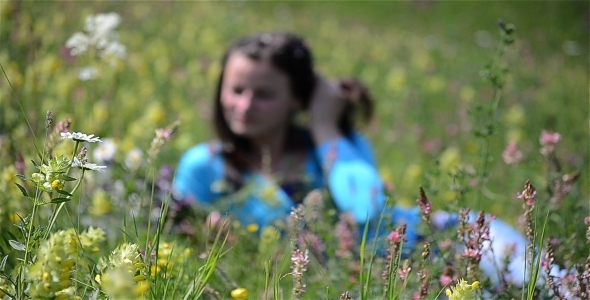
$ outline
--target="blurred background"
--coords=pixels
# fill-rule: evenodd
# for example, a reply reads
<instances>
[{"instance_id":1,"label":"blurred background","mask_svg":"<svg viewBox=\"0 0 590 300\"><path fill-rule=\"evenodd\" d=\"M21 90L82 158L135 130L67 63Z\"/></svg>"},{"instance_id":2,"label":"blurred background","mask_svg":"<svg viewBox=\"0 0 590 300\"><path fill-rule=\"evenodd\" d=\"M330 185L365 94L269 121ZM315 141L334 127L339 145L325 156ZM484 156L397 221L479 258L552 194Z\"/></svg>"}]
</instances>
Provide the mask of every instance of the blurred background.
<instances>
[{"instance_id":1,"label":"blurred background","mask_svg":"<svg viewBox=\"0 0 590 300\"><path fill-rule=\"evenodd\" d=\"M49 2L0 0L0 63L5 73L0 81L0 169L13 163L19 154L31 159L34 155L33 139L42 145L46 110L54 111L56 121L72 118L71 129L109 139L116 145L115 160L124 161L134 148L147 152L156 129L180 120L180 126L171 142L162 149L157 162L174 168L181 154L193 145L211 138L210 123L213 91L220 71L220 58L230 42L241 36L261 31L287 30L303 35L313 50L318 70L329 76L355 76L367 85L377 103L375 119L363 131L373 144L383 177L393 189L392 200L403 205L413 205L420 186L424 186L437 209L452 205L467 206L492 212L514 222L520 211L516 195L528 178L542 191L548 186L547 160L540 154L539 137L543 130L559 132L562 137L557 152L564 173L580 171L580 179L566 200L587 207L589 198L589 1L480 1L329 2L231 1L227 2L119 1L63 1ZM124 49L116 59L106 59L91 50L73 57L65 42L77 32L83 32L86 18L99 13L117 13L121 21L115 30ZM486 65L493 61L500 38L499 19L516 26L516 39L499 62L508 68L498 107L493 112L496 125L494 134L486 140L474 135L473 129L481 125L481 111L490 106L495 88L479 75ZM511 142L522 156L507 163L502 154ZM487 156L487 174L482 189L472 189ZM489 154L481 152L489 142Z\"/></svg>"}]
</instances>

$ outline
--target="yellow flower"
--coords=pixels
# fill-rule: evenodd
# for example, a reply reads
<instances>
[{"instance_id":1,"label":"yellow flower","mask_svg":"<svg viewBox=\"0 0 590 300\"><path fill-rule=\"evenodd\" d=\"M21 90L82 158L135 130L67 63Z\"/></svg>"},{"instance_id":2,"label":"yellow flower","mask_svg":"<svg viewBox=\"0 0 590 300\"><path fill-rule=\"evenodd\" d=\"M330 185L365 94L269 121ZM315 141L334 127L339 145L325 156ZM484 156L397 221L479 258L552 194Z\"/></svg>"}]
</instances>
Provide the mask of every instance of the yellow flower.
<instances>
[{"instance_id":1,"label":"yellow flower","mask_svg":"<svg viewBox=\"0 0 590 300\"><path fill-rule=\"evenodd\" d=\"M238 288L231 291L231 296L233 299L240 300L246 300L248 295L248 291L244 288Z\"/></svg>"},{"instance_id":2,"label":"yellow flower","mask_svg":"<svg viewBox=\"0 0 590 300\"><path fill-rule=\"evenodd\" d=\"M253 233L257 232L259 228L258 224L254 223L250 224L246 227L246 228L248 232Z\"/></svg>"},{"instance_id":3,"label":"yellow flower","mask_svg":"<svg viewBox=\"0 0 590 300\"><path fill-rule=\"evenodd\" d=\"M479 281L475 281L471 284L468 284L465 280L461 279L457 285L446 290L446 295L449 300L473 300L473 291L479 289L480 285Z\"/></svg>"},{"instance_id":4,"label":"yellow flower","mask_svg":"<svg viewBox=\"0 0 590 300\"><path fill-rule=\"evenodd\" d=\"M459 165L460 161L460 154L458 149L454 147L449 147L451 148L446 149L441 155L439 159L440 165L440 169L443 171L447 172L452 171Z\"/></svg>"},{"instance_id":5,"label":"yellow flower","mask_svg":"<svg viewBox=\"0 0 590 300\"><path fill-rule=\"evenodd\" d=\"M62 190L65 186L65 182L61 180L57 179L55 179L51 184L51 188L54 190Z\"/></svg>"}]
</instances>

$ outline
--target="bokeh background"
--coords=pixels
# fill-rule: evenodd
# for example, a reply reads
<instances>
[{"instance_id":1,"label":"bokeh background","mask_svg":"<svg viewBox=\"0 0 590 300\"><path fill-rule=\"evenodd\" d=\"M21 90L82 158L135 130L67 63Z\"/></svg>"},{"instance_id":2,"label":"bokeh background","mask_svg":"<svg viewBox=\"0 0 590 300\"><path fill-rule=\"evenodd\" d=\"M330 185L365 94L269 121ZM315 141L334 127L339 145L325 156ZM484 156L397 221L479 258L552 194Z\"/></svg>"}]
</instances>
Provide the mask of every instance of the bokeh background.
<instances>
[{"instance_id":1,"label":"bokeh background","mask_svg":"<svg viewBox=\"0 0 590 300\"><path fill-rule=\"evenodd\" d=\"M242 35L271 30L292 31L305 37L314 53L318 70L331 77L352 76L359 78L368 86L377 104L375 119L363 131L372 142L383 178L393 187L392 200L403 205L413 205L419 186L424 186L437 209L456 204L489 211L515 223L519 205L515 196L528 178L542 191L547 182L544 158L539 152L539 136L544 129L563 135L558 150L564 172L580 171L580 179L568 199L587 207L589 200L589 5L587 1L420 1L388 2L324 1L320 2L240 1L217 2L165 1L14 1L0 0L0 63L5 73L0 80L0 135L2 139L1 163L6 166L19 156L33 157L35 140L42 145L46 110L52 110L57 120L72 118L72 130L112 139L117 146L114 157L122 162L132 149L148 150L155 130L179 120L180 126L172 141L162 149L158 162L174 168L182 152L195 144L211 138L210 123L213 91L220 68L220 58L229 43ZM516 26L516 41L500 60L508 69L498 108L494 112L497 127L489 142L488 176L481 190L469 190L469 183L474 175L449 172L454 167L462 165L464 170L479 170L482 165L482 139L475 137L473 131L480 121L475 108L489 106L494 92L493 86L479 75L484 66L492 61L500 38L498 23L501 19ZM69 37L84 28L85 19L90 15L110 12L120 14L119 41L127 48L125 57L114 62L101 60L92 51L73 58L65 46ZM517 164L505 164L501 153L511 141L516 143L523 156ZM80 69L89 65L99 72L93 79L81 80Z\"/></svg>"}]
</instances>

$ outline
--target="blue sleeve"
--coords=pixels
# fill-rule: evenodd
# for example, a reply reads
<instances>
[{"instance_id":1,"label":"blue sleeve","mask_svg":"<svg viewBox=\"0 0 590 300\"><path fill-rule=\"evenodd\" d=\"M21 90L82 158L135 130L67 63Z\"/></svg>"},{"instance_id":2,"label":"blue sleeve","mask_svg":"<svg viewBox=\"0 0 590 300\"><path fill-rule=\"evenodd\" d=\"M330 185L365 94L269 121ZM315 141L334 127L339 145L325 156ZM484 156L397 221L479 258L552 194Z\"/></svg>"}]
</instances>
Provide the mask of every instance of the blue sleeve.
<instances>
[{"instance_id":1,"label":"blue sleeve","mask_svg":"<svg viewBox=\"0 0 590 300\"><path fill-rule=\"evenodd\" d=\"M261 227L271 225L274 221L285 219L294 204L287 194L271 180L265 178L259 174L245 174L246 185L238 191L229 192L224 179L224 163L223 158L219 153L218 145L214 143L198 144L186 152L182 157L177 168L174 183L174 193L179 199L188 198L211 207L222 212L234 216L242 225L257 224Z\"/></svg>"},{"instance_id":2,"label":"blue sleeve","mask_svg":"<svg viewBox=\"0 0 590 300\"><path fill-rule=\"evenodd\" d=\"M223 179L223 163L222 158L215 152L215 144L211 143L204 143L196 146L187 151L182 157L177 167L174 182L174 189L175 197L181 198L191 198L198 202L210 204L221 195L215 188L216 183L221 183Z\"/></svg>"},{"instance_id":3,"label":"blue sleeve","mask_svg":"<svg viewBox=\"0 0 590 300\"><path fill-rule=\"evenodd\" d=\"M351 213L359 224L364 224L369 221L378 219L385 205L385 196L383 190L383 184L375 166L373 154L367 141L356 133L349 139L343 137L320 144L316 148L316 155L324 170L326 183L337 207L341 212Z\"/></svg>"}]
</instances>

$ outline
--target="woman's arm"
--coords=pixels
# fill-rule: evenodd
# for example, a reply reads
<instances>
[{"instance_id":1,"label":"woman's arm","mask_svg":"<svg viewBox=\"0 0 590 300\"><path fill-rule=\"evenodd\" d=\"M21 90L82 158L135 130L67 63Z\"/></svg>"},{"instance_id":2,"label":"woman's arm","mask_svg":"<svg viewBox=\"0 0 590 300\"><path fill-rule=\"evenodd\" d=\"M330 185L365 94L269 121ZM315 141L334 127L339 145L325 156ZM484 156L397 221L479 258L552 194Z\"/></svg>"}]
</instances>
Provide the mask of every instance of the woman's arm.
<instances>
[{"instance_id":1,"label":"woman's arm","mask_svg":"<svg viewBox=\"0 0 590 300\"><path fill-rule=\"evenodd\" d=\"M316 147L316 155L323 168L326 184L338 209L345 213L351 213L359 224L364 224L368 221L377 221L385 205L385 198L383 185L374 162L373 156L367 141L358 134L354 132L352 138L339 137L325 142Z\"/></svg>"}]
</instances>

